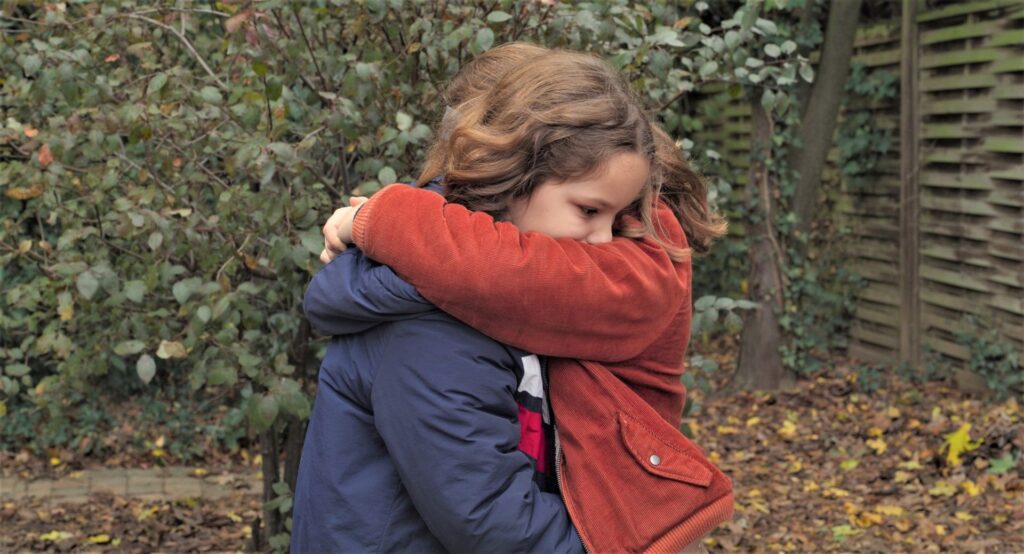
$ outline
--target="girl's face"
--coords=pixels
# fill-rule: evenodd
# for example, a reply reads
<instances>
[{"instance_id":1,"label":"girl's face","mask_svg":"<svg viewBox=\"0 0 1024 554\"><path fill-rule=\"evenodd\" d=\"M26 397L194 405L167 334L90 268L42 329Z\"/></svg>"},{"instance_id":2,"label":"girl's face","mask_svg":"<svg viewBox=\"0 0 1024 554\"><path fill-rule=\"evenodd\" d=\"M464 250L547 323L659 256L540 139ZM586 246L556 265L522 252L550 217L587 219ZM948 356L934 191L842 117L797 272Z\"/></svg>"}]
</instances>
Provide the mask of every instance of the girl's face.
<instances>
[{"instance_id":1,"label":"girl's face","mask_svg":"<svg viewBox=\"0 0 1024 554\"><path fill-rule=\"evenodd\" d=\"M588 176L563 182L549 181L537 186L529 197L513 200L509 208L509 220L523 232L535 231L557 238L570 238L592 244L608 243L613 239L613 228L619 214L637 199L648 180L649 164L643 157L635 153L623 152L610 157L606 163Z\"/></svg>"}]
</instances>

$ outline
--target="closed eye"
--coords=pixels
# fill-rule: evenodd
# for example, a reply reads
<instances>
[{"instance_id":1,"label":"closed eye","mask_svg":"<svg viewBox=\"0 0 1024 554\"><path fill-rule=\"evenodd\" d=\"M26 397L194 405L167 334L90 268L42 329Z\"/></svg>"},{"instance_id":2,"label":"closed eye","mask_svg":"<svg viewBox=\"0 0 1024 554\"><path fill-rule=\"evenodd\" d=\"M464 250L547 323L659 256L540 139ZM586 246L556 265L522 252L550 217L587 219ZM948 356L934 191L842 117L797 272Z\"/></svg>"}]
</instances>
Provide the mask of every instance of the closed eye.
<instances>
[{"instance_id":1,"label":"closed eye","mask_svg":"<svg viewBox=\"0 0 1024 554\"><path fill-rule=\"evenodd\" d=\"M597 215L600 211L599 209L591 207L585 206L579 206L581 213L586 217L592 217Z\"/></svg>"}]
</instances>

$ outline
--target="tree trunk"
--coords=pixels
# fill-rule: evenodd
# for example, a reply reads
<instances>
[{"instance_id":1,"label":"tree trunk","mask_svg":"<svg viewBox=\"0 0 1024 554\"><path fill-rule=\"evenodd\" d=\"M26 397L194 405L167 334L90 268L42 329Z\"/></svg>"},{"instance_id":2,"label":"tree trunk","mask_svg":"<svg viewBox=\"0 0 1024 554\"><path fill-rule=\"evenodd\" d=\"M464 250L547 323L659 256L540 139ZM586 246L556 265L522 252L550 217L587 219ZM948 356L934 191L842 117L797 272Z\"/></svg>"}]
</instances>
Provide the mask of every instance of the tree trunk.
<instances>
[{"instance_id":1,"label":"tree trunk","mask_svg":"<svg viewBox=\"0 0 1024 554\"><path fill-rule=\"evenodd\" d=\"M793 207L798 218L797 230L806 234L810 231L817 206L821 176L832 141L840 106L848 76L862 0L844 0L830 2L828 21L815 81L802 116L799 132L800 140L790 154L791 166L798 174Z\"/></svg>"},{"instance_id":2,"label":"tree trunk","mask_svg":"<svg viewBox=\"0 0 1024 554\"><path fill-rule=\"evenodd\" d=\"M294 496L297 477L305 435L306 421L291 415L287 420L284 448L284 473L283 478ZM303 319L296 337L289 351L290 362L296 367L295 377L304 391L309 390L308 383L310 376L310 356L311 328L308 320Z\"/></svg>"},{"instance_id":3,"label":"tree trunk","mask_svg":"<svg viewBox=\"0 0 1024 554\"><path fill-rule=\"evenodd\" d=\"M768 177L766 158L771 155L771 141L772 127L768 115L759 101L760 95L756 94L751 98L752 158L747 188L748 204L752 208L751 243L749 253L750 264L748 280L749 296L759 307L745 312L741 337L738 367L729 388L741 390L767 390L780 388L790 380L784 367L780 350L782 335L778 319L783 306L782 253L774 234L773 196Z\"/></svg>"},{"instance_id":4,"label":"tree trunk","mask_svg":"<svg viewBox=\"0 0 1024 554\"><path fill-rule=\"evenodd\" d=\"M279 464L278 432L273 425L261 433L260 437L263 481L263 502L267 503L275 498L273 487L280 477ZM280 512L275 508L263 508L263 536L262 545L266 548L271 537L284 531L284 527ZM254 529L254 534L260 530Z\"/></svg>"}]
</instances>

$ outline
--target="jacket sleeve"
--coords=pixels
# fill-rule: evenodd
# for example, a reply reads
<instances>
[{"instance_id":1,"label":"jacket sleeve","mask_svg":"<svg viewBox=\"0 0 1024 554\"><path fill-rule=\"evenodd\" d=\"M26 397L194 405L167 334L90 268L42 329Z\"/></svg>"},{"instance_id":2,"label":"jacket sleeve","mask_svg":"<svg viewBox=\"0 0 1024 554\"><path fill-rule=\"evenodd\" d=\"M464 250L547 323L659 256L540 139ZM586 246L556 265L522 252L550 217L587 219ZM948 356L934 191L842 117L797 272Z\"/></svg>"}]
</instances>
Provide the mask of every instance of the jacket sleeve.
<instances>
[{"instance_id":1,"label":"jacket sleeve","mask_svg":"<svg viewBox=\"0 0 1024 554\"><path fill-rule=\"evenodd\" d=\"M337 257L317 273L309 284L304 298L303 307L306 316L314 329L323 334L333 336L356 333L383 322L403 319L435 309L433 305L424 299L413 286L399 278L392 269L373 261L357 249L350 249Z\"/></svg>"},{"instance_id":2,"label":"jacket sleeve","mask_svg":"<svg viewBox=\"0 0 1024 554\"><path fill-rule=\"evenodd\" d=\"M374 259L390 266L439 308L497 340L539 354L615 363L635 357L665 330L689 294L689 262L678 268L660 245L648 239L636 240L617 238L608 244L592 245L569 239L555 239L539 233L520 233L515 226L446 202L438 193L396 184L377 192L358 212L353 229L355 243ZM661 218L662 224L679 226L674 219ZM685 241L680 229L674 238Z\"/></svg>"},{"instance_id":3,"label":"jacket sleeve","mask_svg":"<svg viewBox=\"0 0 1024 554\"><path fill-rule=\"evenodd\" d=\"M527 456L519 451L518 408L513 396L517 384L507 350L446 316L437 313L437 320L408 325L399 324L391 339L402 348L389 347L377 370L372 393L375 423L410 498L432 532L450 552L583 552L582 544L558 495L542 492L533 480L533 469Z\"/></svg>"}]
</instances>

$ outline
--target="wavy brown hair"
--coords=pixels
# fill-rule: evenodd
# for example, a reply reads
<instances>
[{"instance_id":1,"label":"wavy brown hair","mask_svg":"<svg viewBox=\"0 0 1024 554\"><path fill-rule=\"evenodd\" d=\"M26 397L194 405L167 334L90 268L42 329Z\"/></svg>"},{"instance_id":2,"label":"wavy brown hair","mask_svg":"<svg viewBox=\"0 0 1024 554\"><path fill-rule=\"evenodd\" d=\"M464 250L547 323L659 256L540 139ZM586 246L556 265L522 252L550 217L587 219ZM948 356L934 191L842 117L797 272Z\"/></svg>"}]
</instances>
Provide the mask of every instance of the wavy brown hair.
<instances>
[{"instance_id":1,"label":"wavy brown hair","mask_svg":"<svg viewBox=\"0 0 1024 554\"><path fill-rule=\"evenodd\" d=\"M655 190L659 198L668 205L680 223L687 238L689 246L698 254L707 253L712 242L726 232L727 221L709 205L707 199L708 187L702 176L692 169L674 140L660 126L652 126L656 150L656 157L654 181L656 183Z\"/></svg>"},{"instance_id":2,"label":"wavy brown hair","mask_svg":"<svg viewBox=\"0 0 1024 554\"><path fill-rule=\"evenodd\" d=\"M444 99L449 108L438 134L440 138L428 156L419 180L421 185L443 174L447 200L504 219L511 199L530 195L535 187L550 180L557 182L582 177L601 169L604 160L617 153L630 152L639 154L651 163L651 175L639 198L623 213L641 222L639 226L618 228L618 235L636 238L650 234L676 262L687 258L690 251L662 241L653 213L654 198L660 197L671 209L686 234L690 248L699 253L706 252L712 240L724 232L724 220L708 208L705 182L691 169L674 142L662 129L649 123L631 90L620 74L599 58L576 52L553 50L527 43L509 43L485 52L464 67L446 89Z\"/></svg>"},{"instance_id":3,"label":"wavy brown hair","mask_svg":"<svg viewBox=\"0 0 1024 554\"><path fill-rule=\"evenodd\" d=\"M584 53L553 50L508 69L485 93L468 99L456 107L458 114L450 132L443 132L428 156L419 180L422 185L438 175L444 176L445 195L448 200L504 220L512 200L529 196L537 186L549 181L558 182L586 176L602 168L603 162L615 154L632 152L653 164L655 148L651 127L639 103L620 74L603 60ZM654 188L649 179L634 207L641 221L649 221ZM648 227L644 230L656 236L655 228Z\"/></svg>"},{"instance_id":4,"label":"wavy brown hair","mask_svg":"<svg viewBox=\"0 0 1024 554\"><path fill-rule=\"evenodd\" d=\"M479 55L460 69L442 93L442 100L445 106L454 108L468 99L487 93L509 70L527 61L551 52L548 48L524 42L510 42L493 48Z\"/></svg>"}]
</instances>

